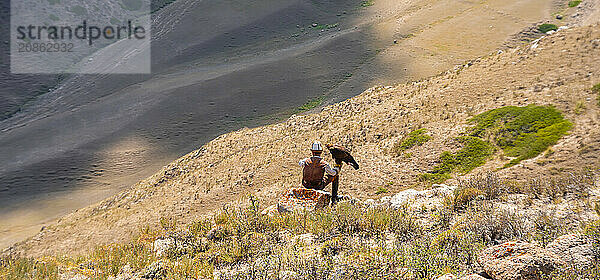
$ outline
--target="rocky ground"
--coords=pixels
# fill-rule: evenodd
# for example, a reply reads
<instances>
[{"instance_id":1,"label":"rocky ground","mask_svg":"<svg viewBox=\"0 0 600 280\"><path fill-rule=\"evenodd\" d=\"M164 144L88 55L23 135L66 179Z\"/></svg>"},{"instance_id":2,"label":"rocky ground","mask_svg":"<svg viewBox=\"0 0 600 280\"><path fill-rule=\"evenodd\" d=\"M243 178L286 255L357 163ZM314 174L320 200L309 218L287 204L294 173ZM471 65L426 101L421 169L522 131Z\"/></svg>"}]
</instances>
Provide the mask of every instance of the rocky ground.
<instances>
[{"instance_id":1,"label":"rocky ground","mask_svg":"<svg viewBox=\"0 0 600 280\"><path fill-rule=\"evenodd\" d=\"M463 181L456 185L434 185L431 189L420 191L410 189L380 199L363 201L348 197L331 208L326 202L331 198L327 192L294 188L279 198L276 207L263 208L254 196L226 205L212 216L197 220L185 228L177 227L171 220L163 219L159 230L142 229L139 236L132 242L101 247L82 257L42 258L35 260L5 258L0 274L14 280L25 274L35 279L109 279L113 280L138 279L297 279L463 279L525 280L532 279L598 279L600 275L600 219L600 205L590 206L589 201L599 200L598 173L591 172L552 182L531 181L514 190L511 182L502 180L493 173ZM540 191L540 185L553 189L554 193Z\"/></svg>"}]
</instances>

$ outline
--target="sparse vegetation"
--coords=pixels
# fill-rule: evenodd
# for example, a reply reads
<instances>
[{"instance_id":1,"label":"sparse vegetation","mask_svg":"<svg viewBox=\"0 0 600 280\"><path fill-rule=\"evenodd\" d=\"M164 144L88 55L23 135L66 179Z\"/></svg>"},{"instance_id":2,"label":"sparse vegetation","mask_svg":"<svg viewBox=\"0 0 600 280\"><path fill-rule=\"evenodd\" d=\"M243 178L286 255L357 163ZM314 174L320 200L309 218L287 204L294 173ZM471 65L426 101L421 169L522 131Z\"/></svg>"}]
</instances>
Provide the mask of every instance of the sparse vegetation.
<instances>
[{"instance_id":1,"label":"sparse vegetation","mask_svg":"<svg viewBox=\"0 0 600 280\"><path fill-rule=\"evenodd\" d=\"M360 6L363 7L367 7L372 6L374 5L374 1L372 0L364 0L366 1L361 1L361 2Z\"/></svg>"},{"instance_id":2,"label":"sparse vegetation","mask_svg":"<svg viewBox=\"0 0 600 280\"><path fill-rule=\"evenodd\" d=\"M523 160L535 157L557 142L566 132L572 128L572 123L563 118L562 114L552 106L542 106L531 105L524 107L508 106L492 110L473 117L470 121L477 124L470 133L471 136L478 137L489 140L502 149L507 156L515 158L504 166L506 167L517 164Z\"/></svg>"},{"instance_id":3,"label":"sparse vegetation","mask_svg":"<svg viewBox=\"0 0 600 280\"><path fill-rule=\"evenodd\" d=\"M331 29L339 26L339 23L334 23L336 24L319 24L313 27L311 27L317 30Z\"/></svg>"},{"instance_id":4,"label":"sparse vegetation","mask_svg":"<svg viewBox=\"0 0 600 280\"><path fill-rule=\"evenodd\" d=\"M301 106L296 109L296 113L299 113L307 111L317 107L320 106L324 99L324 96L319 96L308 101L308 102Z\"/></svg>"},{"instance_id":5,"label":"sparse vegetation","mask_svg":"<svg viewBox=\"0 0 600 280\"><path fill-rule=\"evenodd\" d=\"M385 193L388 193L388 191L385 187L381 187L380 185L375 193L377 195Z\"/></svg>"},{"instance_id":6,"label":"sparse vegetation","mask_svg":"<svg viewBox=\"0 0 600 280\"><path fill-rule=\"evenodd\" d=\"M592 92L596 93L597 97L597 102L599 107L600 105L600 83L595 85L592 88Z\"/></svg>"},{"instance_id":7,"label":"sparse vegetation","mask_svg":"<svg viewBox=\"0 0 600 280\"><path fill-rule=\"evenodd\" d=\"M579 5L582 1L578 0L574 0L576 1L569 1L568 4L569 7L575 7Z\"/></svg>"},{"instance_id":8,"label":"sparse vegetation","mask_svg":"<svg viewBox=\"0 0 600 280\"><path fill-rule=\"evenodd\" d=\"M426 129L422 128L413 131L403 138L400 142L396 144L395 148L395 152L400 155L405 151L411 148L416 146L420 146L432 139L431 135L428 135Z\"/></svg>"},{"instance_id":9,"label":"sparse vegetation","mask_svg":"<svg viewBox=\"0 0 600 280\"><path fill-rule=\"evenodd\" d=\"M553 24L546 23L538 26L538 30L543 33L546 33L550 31L554 31L558 30L558 29L557 25Z\"/></svg>"},{"instance_id":10,"label":"sparse vegetation","mask_svg":"<svg viewBox=\"0 0 600 280\"><path fill-rule=\"evenodd\" d=\"M583 100L581 100L576 103L575 108L574 110L575 114L579 115L585 112L586 108L585 104Z\"/></svg>"},{"instance_id":11,"label":"sparse vegetation","mask_svg":"<svg viewBox=\"0 0 600 280\"><path fill-rule=\"evenodd\" d=\"M85 275L97 279L107 279L120 273L126 266L139 275L153 275L162 279L188 279L209 278L226 273L226 279L244 278L273 279L288 273L300 279L321 279L335 273L343 273L345 279L396 279L407 276L411 279L434 279L446 273L460 274L471 270L480 251L487 247L511 240L535 241L545 245L561 234L571 232L577 228L569 227L554 213L541 211L526 217L515 212L497 207L497 199L504 193L549 190L565 196L578 193L594 182L586 175L569 177L556 181L535 181L525 185L542 185L535 189L509 187L492 172L460 183L454 194L447 197L440 209L420 217L406 205L396 209L383 206L366 207L361 204L342 202L335 207L313 212L295 212L272 217L262 214L259 202L253 197L242 203L227 206L212 216L200 219L184 228L176 228L173 218L161 218L159 229L142 228L138 238L130 243L102 246L82 257L0 258L0 279L61 279L61 274L68 273ZM600 252L600 223L592 220L582 232L593 240L596 252ZM174 239L176 244L160 257L151 250L156 239ZM565 279L572 270L558 270L552 279ZM430 217L436 226L423 227L419 219ZM598 268L582 272L592 279L599 276Z\"/></svg>"}]
</instances>

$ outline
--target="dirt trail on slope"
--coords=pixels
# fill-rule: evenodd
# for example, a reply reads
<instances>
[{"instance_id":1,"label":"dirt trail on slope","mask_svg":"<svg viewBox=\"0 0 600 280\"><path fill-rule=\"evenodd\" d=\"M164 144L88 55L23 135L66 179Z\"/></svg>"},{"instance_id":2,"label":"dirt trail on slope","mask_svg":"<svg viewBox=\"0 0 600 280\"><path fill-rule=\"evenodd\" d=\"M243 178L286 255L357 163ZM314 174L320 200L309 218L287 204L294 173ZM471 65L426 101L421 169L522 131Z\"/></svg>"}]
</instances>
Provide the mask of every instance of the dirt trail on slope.
<instances>
[{"instance_id":1,"label":"dirt trail on slope","mask_svg":"<svg viewBox=\"0 0 600 280\"><path fill-rule=\"evenodd\" d=\"M389 84L428 77L468 60L489 53L526 27L545 20L558 8L549 0L523 1L463 1L438 0L414 2L379 1L373 6L360 10L346 20L340 20L339 27L308 34L296 44L288 35L269 39L233 53L208 55L196 61L184 61L163 71L148 81L137 83L85 105L66 106L65 111L36 120L22 123L23 127L3 134L2 142L9 159L31 153L35 163L21 169L16 166L2 177L12 185L0 191L5 194L0 213L0 246L4 247L39 231L41 226L74 210L99 201L150 175L162 166L224 132L269 123L289 114L308 100L325 95L329 103L351 97L376 84ZM37 252L55 252L75 248L85 250L86 245L128 239L137 229L129 229L121 235L103 231L72 235L68 242L41 248ZM212 197L197 207L181 206L178 211L191 211L185 217L210 211L236 196L254 189L228 186L229 190L212 195L198 194L192 197ZM132 224L135 214L129 221L112 225L112 230ZM250 176L235 185L257 185ZM297 169L283 170L284 176L295 176ZM171 201L155 208L165 209L174 207ZM45 155L46 150L51 152L45 160L35 157ZM153 217L164 214L164 209L148 217ZM279 182L278 177L272 182L289 183L293 180ZM280 188L268 187L274 192ZM285 153L293 158L298 155Z\"/></svg>"}]
</instances>

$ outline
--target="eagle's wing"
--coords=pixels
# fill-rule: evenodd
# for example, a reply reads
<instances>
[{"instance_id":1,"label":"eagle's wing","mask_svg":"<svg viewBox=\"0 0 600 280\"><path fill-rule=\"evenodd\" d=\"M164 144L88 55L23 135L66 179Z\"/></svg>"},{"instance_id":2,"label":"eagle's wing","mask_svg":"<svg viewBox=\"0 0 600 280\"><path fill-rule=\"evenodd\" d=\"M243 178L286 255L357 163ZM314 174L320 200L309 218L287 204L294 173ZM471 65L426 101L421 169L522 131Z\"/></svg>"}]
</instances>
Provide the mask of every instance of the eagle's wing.
<instances>
[{"instance_id":1,"label":"eagle's wing","mask_svg":"<svg viewBox=\"0 0 600 280\"><path fill-rule=\"evenodd\" d=\"M354 169L358 169L358 165L348 150L347 150L343 147L338 145L334 145L326 144L326 146L329 150L332 156L336 161L336 163L346 162L347 164L352 165Z\"/></svg>"}]
</instances>

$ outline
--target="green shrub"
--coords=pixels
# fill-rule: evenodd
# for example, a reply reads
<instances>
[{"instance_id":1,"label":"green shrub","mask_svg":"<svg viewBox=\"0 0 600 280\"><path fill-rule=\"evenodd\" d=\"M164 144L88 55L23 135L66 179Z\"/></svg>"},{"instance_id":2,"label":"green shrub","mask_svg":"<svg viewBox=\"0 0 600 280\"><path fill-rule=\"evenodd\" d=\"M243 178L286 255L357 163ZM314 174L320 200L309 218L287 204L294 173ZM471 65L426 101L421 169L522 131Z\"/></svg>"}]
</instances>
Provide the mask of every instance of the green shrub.
<instances>
[{"instance_id":1,"label":"green shrub","mask_svg":"<svg viewBox=\"0 0 600 280\"><path fill-rule=\"evenodd\" d=\"M558 27L554 24L545 23L538 26L538 30L543 33L546 33L553 30L554 31L558 30Z\"/></svg>"},{"instance_id":2,"label":"green shrub","mask_svg":"<svg viewBox=\"0 0 600 280\"><path fill-rule=\"evenodd\" d=\"M471 132L471 136L489 139L502 149L507 156L516 157L504 166L506 167L517 164L523 160L535 157L557 142L566 132L572 128L572 123L563 118L562 114L552 106L540 106L531 105L524 107L507 106L482 113L472 118L470 122L477 123Z\"/></svg>"},{"instance_id":3,"label":"green shrub","mask_svg":"<svg viewBox=\"0 0 600 280\"><path fill-rule=\"evenodd\" d=\"M422 180L433 183L438 182L442 182L449 178L451 173L465 174L477 167L483 165L490 156L494 153L495 149L491 144L479 138L471 136L463 136L457 138L457 141L461 143L463 147L455 153L452 153L447 151L442 153L440 157L440 163L434 167L433 171L420 175Z\"/></svg>"},{"instance_id":4,"label":"green shrub","mask_svg":"<svg viewBox=\"0 0 600 280\"><path fill-rule=\"evenodd\" d=\"M423 128L421 129L415 130L411 132L403 138L400 142L396 144L395 149L397 155L401 155L405 151L411 148L416 146L420 146L432 139L431 135L426 134L427 130Z\"/></svg>"},{"instance_id":5,"label":"green shrub","mask_svg":"<svg viewBox=\"0 0 600 280\"><path fill-rule=\"evenodd\" d=\"M571 7L575 7L579 5L582 1L578 0L574 1L569 1L568 6Z\"/></svg>"}]
</instances>

